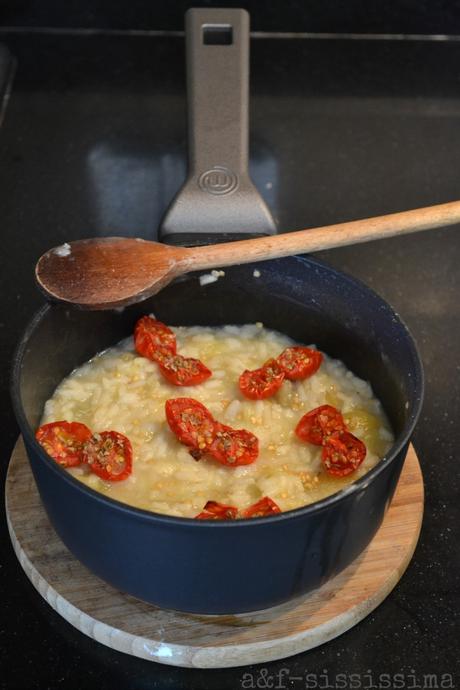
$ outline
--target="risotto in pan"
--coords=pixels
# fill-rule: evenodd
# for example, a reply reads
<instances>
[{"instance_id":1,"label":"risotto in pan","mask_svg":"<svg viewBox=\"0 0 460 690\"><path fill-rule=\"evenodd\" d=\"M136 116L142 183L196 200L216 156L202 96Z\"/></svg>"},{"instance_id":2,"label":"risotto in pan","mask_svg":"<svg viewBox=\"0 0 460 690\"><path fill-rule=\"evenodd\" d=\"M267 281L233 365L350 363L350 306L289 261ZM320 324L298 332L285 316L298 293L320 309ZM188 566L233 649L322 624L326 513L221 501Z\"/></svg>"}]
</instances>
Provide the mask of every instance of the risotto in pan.
<instances>
[{"instance_id":1,"label":"risotto in pan","mask_svg":"<svg viewBox=\"0 0 460 690\"><path fill-rule=\"evenodd\" d=\"M228 519L264 515L298 508L332 494L357 479L376 465L392 444L393 438L389 423L369 384L355 376L343 363L259 324L238 326L169 328L152 317L143 317L136 326L135 335L90 360L63 380L46 404L37 438L50 455L77 479L109 497L149 511L188 518Z\"/></svg>"}]
</instances>

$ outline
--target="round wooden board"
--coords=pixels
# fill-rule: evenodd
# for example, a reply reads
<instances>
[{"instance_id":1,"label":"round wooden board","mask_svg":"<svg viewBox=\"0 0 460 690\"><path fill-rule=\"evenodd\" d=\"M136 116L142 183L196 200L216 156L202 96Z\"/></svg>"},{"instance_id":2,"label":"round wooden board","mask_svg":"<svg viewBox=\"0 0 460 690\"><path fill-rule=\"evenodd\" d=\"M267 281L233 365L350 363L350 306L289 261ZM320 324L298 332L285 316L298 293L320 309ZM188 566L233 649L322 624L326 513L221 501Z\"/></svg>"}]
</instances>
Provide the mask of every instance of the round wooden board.
<instances>
[{"instance_id":1,"label":"round wooden board","mask_svg":"<svg viewBox=\"0 0 460 690\"><path fill-rule=\"evenodd\" d=\"M248 614L211 616L189 614L160 609L117 591L96 577L74 558L57 536L50 524L40 500L21 438L13 451L6 484L6 510L11 539L17 556L26 574L40 594L61 616L84 634L113 649L145 659L182 667L217 668L240 666L284 658L312 648L338 636L359 622L380 604L401 578L413 554L421 528L424 496L422 474L414 449L410 447L394 498L379 531L365 552L343 572L314 592L277 607Z\"/></svg>"}]
</instances>

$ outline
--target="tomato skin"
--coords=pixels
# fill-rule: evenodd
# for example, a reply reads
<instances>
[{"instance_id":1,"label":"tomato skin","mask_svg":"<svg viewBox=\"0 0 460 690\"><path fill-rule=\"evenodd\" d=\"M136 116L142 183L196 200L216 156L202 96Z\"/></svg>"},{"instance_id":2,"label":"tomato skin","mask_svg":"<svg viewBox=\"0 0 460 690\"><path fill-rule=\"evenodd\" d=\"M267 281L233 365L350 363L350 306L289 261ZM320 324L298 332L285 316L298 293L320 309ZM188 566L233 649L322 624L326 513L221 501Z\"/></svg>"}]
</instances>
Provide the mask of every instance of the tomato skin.
<instances>
[{"instance_id":1,"label":"tomato skin","mask_svg":"<svg viewBox=\"0 0 460 690\"><path fill-rule=\"evenodd\" d=\"M177 354L172 356L164 358L158 362L162 375L172 384L178 386L188 386L197 385L208 379L213 374L200 360L192 358L187 358Z\"/></svg>"},{"instance_id":2,"label":"tomato skin","mask_svg":"<svg viewBox=\"0 0 460 690\"><path fill-rule=\"evenodd\" d=\"M277 504L273 500L267 496L265 496L254 504L249 507L242 513L242 517L246 518L250 518L261 517L276 514L281 512L281 510Z\"/></svg>"},{"instance_id":3,"label":"tomato skin","mask_svg":"<svg viewBox=\"0 0 460 690\"><path fill-rule=\"evenodd\" d=\"M209 454L221 464L234 467L253 463L257 458L259 453L258 438L250 432L244 429L236 430L228 426L219 423L215 423L214 438L208 450Z\"/></svg>"},{"instance_id":4,"label":"tomato skin","mask_svg":"<svg viewBox=\"0 0 460 690\"><path fill-rule=\"evenodd\" d=\"M57 463L63 467L72 467L80 465L83 460L82 450L85 442L91 438L92 434L91 430L84 424L78 422L56 421L40 426L35 435L37 440L44 449Z\"/></svg>"},{"instance_id":5,"label":"tomato skin","mask_svg":"<svg viewBox=\"0 0 460 690\"><path fill-rule=\"evenodd\" d=\"M319 368L323 360L322 353L314 349L302 346L293 346L285 349L277 358L278 365L281 367L287 379L292 381L305 379L313 375Z\"/></svg>"},{"instance_id":6,"label":"tomato skin","mask_svg":"<svg viewBox=\"0 0 460 690\"><path fill-rule=\"evenodd\" d=\"M208 501L204 507L202 512L195 516L195 519L218 520L231 520L236 518L238 511L236 507L223 504L213 501Z\"/></svg>"},{"instance_id":7,"label":"tomato skin","mask_svg":"<svg viewBox=\"0 0 460 690\"><path fill-rule=\"evenodd\" d=\"M199 451L203 451L207 449L214 439L215 427L215 422L213 417L207 408L198 401L191 398L178 398L165 401L165 407L166 419L171 430L178 438L181 443Z\"/></svg>"},{"instance_id":8,"label":"tomato skin","mask_svg":"<svg viewBox=\"0 0 460 690\"><path fill-rule=\"evenodd\" d=\"M324 468L329 475L337 477L344 477L355 471L363 461L367 452L365 444L355 436L347 431L346 423L341 414L337 409L329 405L323 405L312 410L303 416L298 423L295 430L296 435L303 441L323 447L321 458Z\"/></svg>"},{"instance_id":9,"label":"tomato skin","mask_svg":"<svg viewBox=\"0 0 460 690\"><path fill-rule=\"evenodd\" d=\"M334 434L330 436L325 440L322 452L322 461L326 471L330 476L343 477L349 475L359 467L365 458L366 454L366 446L362 441L349 432L343 431Z\"/></svg>"},{"instance_id":10,"label":"tomato skin","mask_svg":"<svg viewBox=\"0 0 460 690\"><path fill-rule=\"evenodd\" d=\"M303 441L311 443L319 446L323 445L325 438L336 432L345 431L346 427L344 420L340 412L332 406L327 404L318 407L305 414L299 421L295 430L296 435Z\"/></svg>"},{"instance_id":11,"label":"tomato skin","mask_svg":"<svg viewBox=\"0 0 460 690\"><path fill-rule=\"evenodd\" d=\"M134 335L135 349L140 355L155 361L159 353L172 354L176 354L176 338L172 330L163 323L149 316L144 316L137 321L134 331Z\"/></svg>"},{"instance_id":12,"label":"tomato skin","mask_svg":"<svg viewBox=\"0 0 460 690\"><path fill-rule=\"evenodd\" d=\"M159 364L161 374L172 384L178 386L186 386L197 385L208 379L213 374L200 360L186 357L177 354L177 345L175 335L171 329L163 323L149 316L144 316L136 322L134 333L135 349L139 354Z\"/></svg>"},{"instance_id":13,"label":"tomato skin","mask_svg":"<svg viewBox=\"0 0 460 690\"><path fill-rule=\"evenodd\" d=\"M226 425L217 422L207 408L198 401L191 398L177 398L166 401L165 408L167 423L180 442L192 449L190 453L195 460L200 460L203 455L207 454L222 464L233 467L254 462L258 456L258 440L255 435L244 429L236 430Z\"/></svg>"},{"instance_id":14,"label":"tomato skin","mask_svg":"<svg viewBox=\"0 0 460 690\"><path fill-rule=\"evenodd\" d=\"M124 435L115 431L103 431L93 435L90 440L86 442L83 451L83 462L87 463L91 471L104 480L119 481L126 479L131 473L132 469L132 447L128 438Z\"/></svg>"},{"instance_id":15,"label":"tomato skin","mask_svg":"<svg viewBox=\"0 0 460 690\"><path fill-rule=\"evenodd\" d=\"M244 396L250 399L257 400L268 398L276 393L281 386L285 378L285 374L275 359L270 359L260 368L253 370L245 370L241 375L239 379L239 387Z\"/></svg>"},{"instance_id":16,"label":"tomato skin","mask_svg":"<svg viewBox=\"0 0 460 690\"><path fill-rule=\"evenodd\" d=\"M222 520L231 520L238 518L238 510L236 507L223 504L213 501L208 501L204 507L202 512L195 516L195 519ZM241 513L240 517L245 518L251 518L262 517L277 514L281 512L279 507L269 496L264 497Z\"/></svg>"},{"instance_id":17,"label":"tomato skin","mask_svg":"<svg viewBox=\"0 0 460 690\"><path fill-rule=\"evenodd\" d=\"M314 349L302 346L287 347L276 359L270 359L260 368L253 370L246 370L239 376L239 389L245 397L255 400L265 399L275 394L279 389L285 379L293 381L305 379L313 375L319 368L323 360L322 353Z\"/></svg>"}]
</instances>

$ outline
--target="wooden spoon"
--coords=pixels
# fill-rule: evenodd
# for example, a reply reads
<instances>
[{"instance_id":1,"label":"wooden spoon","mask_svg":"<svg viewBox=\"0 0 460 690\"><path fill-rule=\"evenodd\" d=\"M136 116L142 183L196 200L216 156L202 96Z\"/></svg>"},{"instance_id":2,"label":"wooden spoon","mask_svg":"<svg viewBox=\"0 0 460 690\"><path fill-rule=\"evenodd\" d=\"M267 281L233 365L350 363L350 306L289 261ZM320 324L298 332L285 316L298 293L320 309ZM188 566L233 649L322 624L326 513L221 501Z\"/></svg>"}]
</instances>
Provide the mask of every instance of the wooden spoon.
<instances>
[{"instance_id":1,"label":"wooden spoon","mask_svg":"<svg viewBox=\"0 0 460 690\"><path fill-rule=\"evenodd\" d=\"M179 275L192 271L265 260L352 244L454 224L460 221L460 201L448 203L377 217L261 238L191 248L175 247L139 239L111 237L75 241L50 250L41 256L36 266L36 278L39 286L49 298L89 309L106 309L124 306L140 301L154 294Z\"/></svg>"}]
</instances>

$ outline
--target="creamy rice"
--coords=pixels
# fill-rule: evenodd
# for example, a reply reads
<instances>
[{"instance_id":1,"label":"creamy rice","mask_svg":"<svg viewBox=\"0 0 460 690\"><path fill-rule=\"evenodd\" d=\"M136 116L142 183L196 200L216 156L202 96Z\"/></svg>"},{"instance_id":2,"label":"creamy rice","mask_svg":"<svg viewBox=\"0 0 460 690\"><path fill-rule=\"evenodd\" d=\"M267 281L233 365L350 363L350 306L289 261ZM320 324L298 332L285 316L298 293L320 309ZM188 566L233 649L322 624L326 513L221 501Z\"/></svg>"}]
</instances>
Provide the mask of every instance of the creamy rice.
<instances>
[{"instance_id":1,"label":"creamy rice","mask_svg":"<svg viewBox=\"0 0 460 690\"><path fill-rule=\"evenodd\" d=\"M326 356L318 372L304 381L286 381L273 398L255 401L247 400L238 389L238 377L246 369L255 369L293 343L288 337L255 324L242 326L172 328L177 338L178 351L185 356L200 358L212 371L214 376L199 385L185 388L171 385L162 377L156 364L136 354L132 337L100 354L73 372L59 385L51 399L46 402L42 423L62 420L84 422L92 431L115 430L129 437L134 450L132 475L126 480L112 483L101 479L82 466L66 470L89 486L115 499L140 508L176 516L194 517L210 499L244 509L267 494L285 511L316 501L341 489L369 471L392 445L393 438L387 419L369 384L357 377L340 362ZM171 432L165 420L164 403L173 397L192 397L204 404L218 421L236 428L246 428L259 438L259 456L253 464L232 468L205 457L197 462ZM301 442L293 431L303 414L327 402L342 411L350 431L366 443L367 455L357 472L340 479L328 476L322 468L320 447Z\"/></svg>"}]
</instances>

